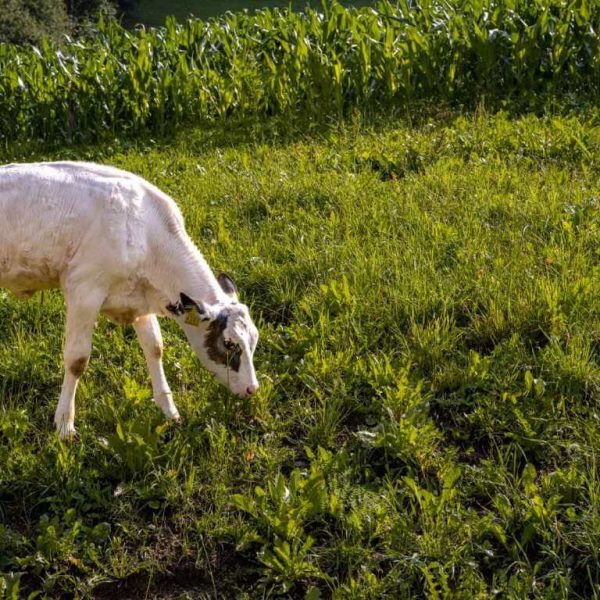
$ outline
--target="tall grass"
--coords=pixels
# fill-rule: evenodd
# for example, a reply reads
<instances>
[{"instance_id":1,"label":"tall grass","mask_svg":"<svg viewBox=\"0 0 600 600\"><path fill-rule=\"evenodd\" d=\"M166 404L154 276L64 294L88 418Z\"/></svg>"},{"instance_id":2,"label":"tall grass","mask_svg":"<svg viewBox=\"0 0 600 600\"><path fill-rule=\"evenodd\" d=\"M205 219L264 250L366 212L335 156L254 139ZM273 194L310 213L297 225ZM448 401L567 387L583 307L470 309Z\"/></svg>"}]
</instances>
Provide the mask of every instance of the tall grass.
<instances>
[{"instance_id":1,"label":"tall grass","mask_svg":"<svg viewBox=\"0 0 600 600\"><path fill-rule=\"evenodd\" d=\"M110 133L163 132L172 125L239 114L270 114L300 111L308 115L339 114L356 107L366 110L395 109L422 100L439 100L470 104L484 97L495 104L513 103L526 108L538 106L549 94L592 99L599 89L600 61L599 43L600 5L594 0L559 1L483 0L472 1L402 0L396 4L381 2L376 9L345 8L336 3L324 4L322 11L311 10L301 13L267 9L256 14L230 14L208 21L190 20L181 25L170 19L163 28L128 32L114 22L103 22L94 37L55 45L47 42L27 50L0 44L0 135L6 139L89 140Z\"/></svg>"}]
</instances>

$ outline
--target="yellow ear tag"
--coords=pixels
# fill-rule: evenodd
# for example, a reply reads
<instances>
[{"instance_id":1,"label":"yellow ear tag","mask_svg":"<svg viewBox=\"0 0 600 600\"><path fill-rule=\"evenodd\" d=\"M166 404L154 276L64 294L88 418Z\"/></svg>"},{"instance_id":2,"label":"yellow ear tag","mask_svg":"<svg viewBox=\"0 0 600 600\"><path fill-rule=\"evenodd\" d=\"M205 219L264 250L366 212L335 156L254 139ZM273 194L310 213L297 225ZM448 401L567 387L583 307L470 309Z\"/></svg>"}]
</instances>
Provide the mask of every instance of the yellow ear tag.
<instances>
[{"instance_id":1,"label":"yellow ear tag","mask_svg":"<svg viewBox=\"0 0 600 600\"><path fill-rule=\"evenodd\" d=\"M186 315L184 322L189 325L191 326L198 327L200 323L200 317L197 311L198 310L192 309Z\"/></svg>"}]
</instances>

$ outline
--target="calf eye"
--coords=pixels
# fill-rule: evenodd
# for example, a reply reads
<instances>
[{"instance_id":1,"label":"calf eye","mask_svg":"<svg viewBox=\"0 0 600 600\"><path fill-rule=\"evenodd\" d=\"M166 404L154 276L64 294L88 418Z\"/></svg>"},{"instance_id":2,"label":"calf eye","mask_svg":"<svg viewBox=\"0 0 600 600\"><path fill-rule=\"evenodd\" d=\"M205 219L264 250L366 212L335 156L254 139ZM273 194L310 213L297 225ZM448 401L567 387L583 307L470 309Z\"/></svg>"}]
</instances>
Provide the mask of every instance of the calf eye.
<instances>
[{"instance_id":1,"label":"calf eye","mask_svg":"<svg viewBox=\"0 0 600 600\"><path fill-rule=\"evenodd\" d=\"M233 351L236 347L236 344L228 340L229 341L225 341L224 344L225 348L229 351Z\"/></svg>"}]
</instances>

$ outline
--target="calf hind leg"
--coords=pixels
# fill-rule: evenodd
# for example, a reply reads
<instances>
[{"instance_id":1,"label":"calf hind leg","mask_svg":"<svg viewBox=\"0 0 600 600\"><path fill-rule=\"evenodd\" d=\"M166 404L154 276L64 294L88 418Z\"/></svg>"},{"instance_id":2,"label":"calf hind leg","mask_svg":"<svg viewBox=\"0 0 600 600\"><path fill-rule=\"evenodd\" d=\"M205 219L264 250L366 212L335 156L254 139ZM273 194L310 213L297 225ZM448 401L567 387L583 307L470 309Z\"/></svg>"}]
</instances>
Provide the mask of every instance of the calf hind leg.
<instances>
[{"instance_id":1,"label":"calf hind leg","mask_svg":"<svg viewBox=\"0 0 600 600\"><path fill-rule=\"evenodd\" d=\"M165 376L162 361L162 356L163 344L161 332L156 315L146 315L136 319L133 324L145 356L151 379L154 397L154 401L162 410L166 418L179 421L180 417L177 409L173 401L172 394Z\"/></svg>"}]
</instances>

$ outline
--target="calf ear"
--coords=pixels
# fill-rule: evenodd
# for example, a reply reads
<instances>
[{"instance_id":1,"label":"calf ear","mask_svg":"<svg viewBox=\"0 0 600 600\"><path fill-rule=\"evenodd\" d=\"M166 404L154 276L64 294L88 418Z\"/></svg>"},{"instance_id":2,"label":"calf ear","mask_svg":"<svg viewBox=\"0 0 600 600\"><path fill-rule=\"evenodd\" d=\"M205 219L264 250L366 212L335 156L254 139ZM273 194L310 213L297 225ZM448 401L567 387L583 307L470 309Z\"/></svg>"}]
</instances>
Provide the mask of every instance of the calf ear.
<instances>
[{"instance_id":1,"label":"calf ear","mask_svg":"<svg viewBox=\"0 0 600 600\"><path fill-rule=\"evenodd\" d=\"M175 315L180 316L187 313L188 315L191 313L198 314L200 320L210 320L211 318L210 312L208 311L202 302L196 301L191 298L182 292L180 295L180 299L175 303L168 304L166 308Z\"/></svg>"},{"instance_id":2,"label":"calf ear","mask_svg":"<svg viewBox=\"0 0 600 600\"><path fill-rule=\"evenodd\" d=\"M216 277L223 291L237 301L237 287L234 281L225 273L221 273Z\"/></svg>"}]
</instances>

